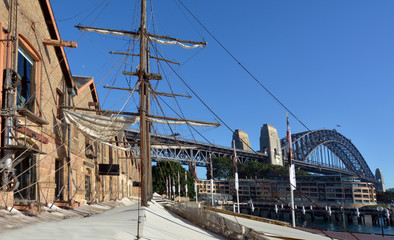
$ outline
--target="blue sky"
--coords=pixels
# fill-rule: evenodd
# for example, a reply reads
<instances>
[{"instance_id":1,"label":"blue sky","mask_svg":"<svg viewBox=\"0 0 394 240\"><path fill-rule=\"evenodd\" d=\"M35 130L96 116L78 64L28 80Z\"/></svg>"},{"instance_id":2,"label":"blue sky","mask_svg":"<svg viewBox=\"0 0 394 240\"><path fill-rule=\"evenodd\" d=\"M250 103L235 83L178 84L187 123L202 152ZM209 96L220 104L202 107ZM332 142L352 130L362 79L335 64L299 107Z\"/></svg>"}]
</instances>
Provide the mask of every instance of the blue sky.
<instances>
[{"instance_id":1,"label":"blue sky","mask_svg":"<svg viewBox=\"0 0 394 240\"><path fill-rule=\"evenodd\" d=\"M394 101L394 2L387 0L375 1L353 0L342 1L310 0L286 1L282 0L216 1L201 0L197 1L182 0L185 4L229 51L255 76L311 129L334 129L339 124L338 131L351 140L364 157L374 173L377 167L382 169L387 187L394 187L393 145ZM160 46L160 51L166 58L183 63L180 67L175 66L180 75L206 103L233 129L242 129L248 133L253 149L259 150L260 127L267 122L276 127L281 138L286 136L286 111L277 103L241 68L228 55L174 0L162 1L153 0L155 19L154 25L149 12L149 30L154 33L199 41L204 39L209 43L205 49L186 50L176 46ZM126 93L102 88L104 84L127 87L126 81L136 82L116 73L123 71L124 66L120 67L123 60L119 55L109 55L109 51L127 51L130 39L92 33L83 34L73 26L78 24L99 27L137 31L135 1L118 0L112 1L104 8L108 1L52 1L52 5L63 40L78 41L78 49L66 50L72 74L94 76L102 107L109 110ZM215 118L195 97L191 99L178 99L186 118L214 122ZM226 127L198 129L209 140L219 145L230 146L232 134ZM168 81L176 93L192 94L164 64L163 68L169 76L167 80L161 80L157 91L169 91ZM307 130L293 118L290 118L293 133ZM186 127L175 127L174 131L181 133L183 137L193 138ZM167 116L178 117L164 104L160 103ZM131 102L126 107L126 111L136 111L135 103ZM165 99L171 107L178 108L173 100ZM157 64L152 62L152 72L158 72ZM154 106L151 111L161 114L160 108ZM160 132L170 134L168 130L159 128ZM120 109L124 101L113 108ZM130 69L130 58L126 69ZM198 140L203 139L194 133Z\"/></svg>"}]
</instances>

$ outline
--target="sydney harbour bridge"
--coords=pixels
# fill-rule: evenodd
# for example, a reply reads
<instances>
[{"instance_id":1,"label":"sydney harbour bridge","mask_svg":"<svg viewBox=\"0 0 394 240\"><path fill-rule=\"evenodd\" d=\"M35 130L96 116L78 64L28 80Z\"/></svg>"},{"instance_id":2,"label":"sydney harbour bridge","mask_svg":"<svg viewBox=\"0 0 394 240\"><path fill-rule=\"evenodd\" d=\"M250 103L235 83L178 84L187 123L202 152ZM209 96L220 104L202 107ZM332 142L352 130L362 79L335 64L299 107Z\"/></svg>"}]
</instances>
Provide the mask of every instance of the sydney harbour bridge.
<instances>
[{"instance_id":1,"label":"sydney harbour bridge","mask_svg":"<svg viewBox=\"0 0 394 240\"><path fill-rule=\"evenodd\" d=\"M364 158L358 150L350 140L335 130L322 129L296 133L292 134L292 142L294 153L294 160L296 168L310 172L331 175L354 176L371 183L378 183ZM151 140L151 153L152 161L161 161L166 160L179 162L183 165L194 165L202 167L206 167L210 162L213 157L233 157L233 149L230 147L225 147L197 141L183 139L165 135L152 135ZM263 152L257 152L241 150L237 149L237 157L240 162L254 161L267 162L269 153L267 151ZM130 129L126 131L126 137L129 142L138 143L140 137L138 131ZM286 138L282 138L280 142L282 150L283 162L285 166L288 164L286 149L287 143ZM139 155L138 148L135 148L134 155Z\"/></svg>"}]
</instances>

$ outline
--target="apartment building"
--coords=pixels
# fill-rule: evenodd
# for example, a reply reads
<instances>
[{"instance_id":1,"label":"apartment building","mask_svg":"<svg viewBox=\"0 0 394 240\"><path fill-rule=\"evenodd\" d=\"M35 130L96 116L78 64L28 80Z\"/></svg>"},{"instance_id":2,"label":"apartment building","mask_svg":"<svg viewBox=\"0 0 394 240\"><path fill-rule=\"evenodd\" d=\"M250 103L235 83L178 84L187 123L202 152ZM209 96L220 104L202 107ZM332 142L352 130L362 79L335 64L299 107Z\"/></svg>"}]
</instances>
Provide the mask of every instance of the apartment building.
<instances>
[{"instance_id":1,"label":"apartment building","mask_svg":"<svg viewBox=\"0 0 394 240\"><path fill-rule=\"evenodd\" d=\"M298 204L306 204L310 203L309 199L316 203L323 205L344 205L348 207L357 207L365 205L371 205L376 204L376 192L373 184L362 182L356 178L351 177L329 176L301 176L297 178L297 187L302 193L295 191L295 202ZM256 203L277 202L278 198L286 201L290 201L290 187L288 182L278 179L274 180L262 179L239 179L239 197L241 202L246 202L251 199ZM232 195L234 200L235 195L234 180L214 180L213 194L225 194ZM200 194L211 194L210 180L199 180L198 185Z\"/></svg>"}]
</instances>

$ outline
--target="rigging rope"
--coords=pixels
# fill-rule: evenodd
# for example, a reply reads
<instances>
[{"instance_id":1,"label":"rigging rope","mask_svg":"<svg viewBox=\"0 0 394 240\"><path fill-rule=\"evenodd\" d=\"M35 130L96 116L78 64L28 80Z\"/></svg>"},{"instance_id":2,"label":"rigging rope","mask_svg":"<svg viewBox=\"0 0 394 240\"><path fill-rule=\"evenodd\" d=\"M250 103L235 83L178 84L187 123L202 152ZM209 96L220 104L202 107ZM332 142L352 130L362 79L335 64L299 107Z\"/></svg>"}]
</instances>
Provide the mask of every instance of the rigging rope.
<instances>
[{"instance_id":1,"label":"rigging rope","mask_svg":"<svg viewBox=\"0 0 394 240\"><path fill-rule=\"evenodd\" d=\"M60 22L64 22L75 18L83 14L84 13L88 12L90 10L92 11L81 23L95 11L98 10L96 9L106 1L104 0L100 1L102 2L97 2L90 6L89 8L85 9L70 17L67 17L62 19L58 19L55 21ZM92 9L93 8L95 9Z\"/></svg>"},{"instance_id":2,"label":"rigging rope","mask_svg":"<svg viewBox=\"0 0 394 240\"><path fill-rule=\"evenodd\" d=\"M211 109L199 96L190 86L175 70L170 64L166 62L168 66L178 77L193 94L220 122L228 129L233 133L235 132L216 114L216 112ZM269 164L268 165L267 160L263 158L261 158L274 172L283 177L283 175ZM310 201L318 208L322 210L320 207L309 198L300 190L294 186L293 187L295 188ZM328 217L331 219L347 231L347 230L344 226L329 215ZM244 142L252 151L252 152L256 153L249 144L248 144ZM319 229L322 233L328 236L328 235L324 233L325 232L320 229ZM286 181L290 184L291 184L290 181ZM161 57L162 57L160 53L161 52L158 52ZM213 146L215 145L211 143ZM284 200L278 199L282 201ZM324 213L328 215L328 214L324 212ZM348 233L352 234L351 232ZM358 239L357 237L354 238Z\"/></svg>"}]
</instances>

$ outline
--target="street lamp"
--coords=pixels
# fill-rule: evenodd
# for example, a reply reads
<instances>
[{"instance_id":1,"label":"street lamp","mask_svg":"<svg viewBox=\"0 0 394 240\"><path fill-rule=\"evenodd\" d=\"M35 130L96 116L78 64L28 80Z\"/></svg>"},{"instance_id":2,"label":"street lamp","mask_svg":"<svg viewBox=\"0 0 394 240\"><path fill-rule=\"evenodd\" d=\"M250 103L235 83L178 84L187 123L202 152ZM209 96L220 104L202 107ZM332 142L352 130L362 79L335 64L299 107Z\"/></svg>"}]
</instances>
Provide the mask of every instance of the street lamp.
<instances>
[{"instance_id":1,"label":"street lamp","mask_svg":"<svg viewBox=\"0 0 394 240\"><path fill-rule=\"evenodd\" d=\"M381 213L382 213L384 209L383 208L382 206L378 206L377 209L377 211ZM384 219L382 219L382 237L384 237L384 231L383 227L384 223ZM378 212L378 216L379 221L380 223L380 219L379 214ZM383 218L383 215L382 216Z\"/></svg>"}]
</instances>

